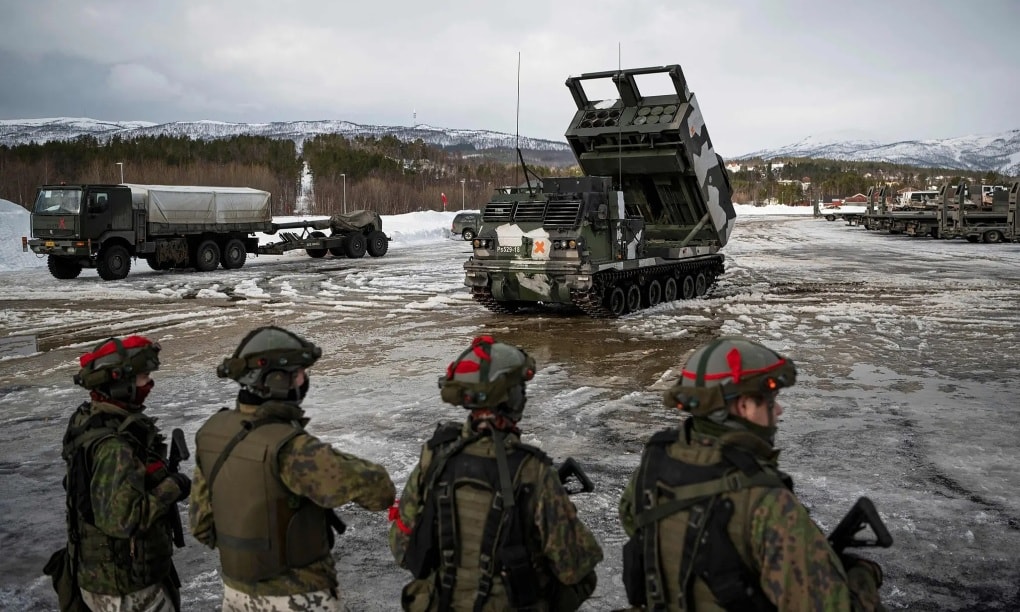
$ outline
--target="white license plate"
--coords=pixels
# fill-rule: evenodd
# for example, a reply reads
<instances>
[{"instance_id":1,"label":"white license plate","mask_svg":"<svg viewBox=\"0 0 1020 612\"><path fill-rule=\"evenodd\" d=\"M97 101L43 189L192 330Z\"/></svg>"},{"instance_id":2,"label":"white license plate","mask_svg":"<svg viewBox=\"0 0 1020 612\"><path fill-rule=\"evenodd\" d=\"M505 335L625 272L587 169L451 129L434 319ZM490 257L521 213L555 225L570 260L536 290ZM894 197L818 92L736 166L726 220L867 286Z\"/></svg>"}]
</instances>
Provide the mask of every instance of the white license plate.
<instances>
[{"instance_id":1,"label":"white license plate","mask_svg":"<svg viewBox=\"0 0 1020 612\"><path fill-rule=\"evenodd\" d=\"M497 253L517 253L521 247L512 246L497 246Z\"/></svg>"}]
</instances>

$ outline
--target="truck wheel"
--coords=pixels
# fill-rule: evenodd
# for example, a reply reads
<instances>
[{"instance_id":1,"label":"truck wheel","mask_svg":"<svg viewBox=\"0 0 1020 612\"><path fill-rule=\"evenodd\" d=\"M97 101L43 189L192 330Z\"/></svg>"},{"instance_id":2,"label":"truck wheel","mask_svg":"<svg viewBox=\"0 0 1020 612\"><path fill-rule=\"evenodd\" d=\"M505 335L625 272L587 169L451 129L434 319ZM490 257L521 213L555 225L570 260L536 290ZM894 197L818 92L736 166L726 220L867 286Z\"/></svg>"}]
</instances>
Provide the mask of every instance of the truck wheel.
<instances>
[{"instance_id":1,"label":"truck wheel","mask_svg":"<svg viewBox=\"0 0 1020 612\"><path fill-rule=\"evenodd\" d=\"M220 249L214 240L205 240L198 245L195 251L195 269L204 272L215 270L220 263L221 255Z\"/></svg>"},{"instance_id":2,"label":"truck wheel","mask_svg":"<svg viewBox=\"0 0 1020 612\"><path fill-rule=\"evenodd\" d=\"M77 278L80 274L82 270L81 264L75 259L60 257L50 254L47 260L47 266L52 276L57 279L66 280Z\"/></svg>"},{"instance_id":3,"label":"truck wheel","mask_svg":"<svg viewBox=\"0 0 1020 612\"><path fill-rule=\"evenodd\" d=\"M1002 242L1003 238L1002 234L997 230L989 230L984 233L983 238L983 242L991 244Z\"/></svg>"},{"instance_id":4,"label":"truck wheel","mask_svg":"<svg viewBox=\"0 0 1020 612\"><path fill-rule=\"evenodd\" d=\"M156 255L149 255L145 257L146 264L154 271L159 271L162 269Z\"/></svg>"},{"instance_id":5,"label":"truck wheel","mask_svg":"<svg viewBox=\"0 0 1020 612\"><path fill-rule=\"evenodd\" d=\"M671 277L666 280L664 287L663 294L664 301L669 302L675 301L677 297L677 281Z\"/></svg>"},{"instance_id":6,"label":"truck wheel","mask_svg":"<svg viewBox=\"0 0 1020 612\"><path fill-rule=\"evenodd\" d=\"M223 250L223 255L221 264L224 269L237 269L242 267L246 261L247 253L244 243L240 239L234 238L227 242Z\"/></svg>"},{"instance_id":7,"label":"truck wheel","mask_svg":"<svg viewBox=\"0 0 1020 612\"><path fill-rule=\"evenodd\" d=\"M324 257L328 253L327 249L324 248L320 249L306 249L306 253L313 258L320 258ZM314 231L309 233L309 237L314 238L325 238L325 233L318 231Z\"/></svg>"},{"instance_id":8,"label":"truck wheel","mask_svg":"<svg viewBox=\"0 0 1020 612\"><path fill-rule=\"evenodd\" d=\"M646 290L647 300L647 304L649 307L653 307L659 304L662 299L662 285L658 280L654 279L650 281Z\"/></svg>"},{"instance_id":9,"label":"truck wheel","mask_svg":"<svg viewBox=\"0 0 1020 612\"><path fill-rule=\"evenodd\" d=\"M476 236L473 230L467 228L462 231L462 239L466 241L472 240Z\"/></svg>"},{"instance_id":10,"label":"truck wheel","mask_svg":"<svg viewBox=\"0 0 1020 612\"><path fill-rule=\"evenodd\" d=\"M377 230L370 233L367 238L367 253L373 257L380 257L386 254L388 250L388 239L383 232Z\"/></svg>"},{"instance_id":11,"label":"truck wheel","mask_svg":"<svg viewBox=\"0 0 1020 612\"><path fill-rule=\"evenodd\" d=\"M632 284L628 286L627 293L627 304L626 306L627 312L635 312L641 309L641 291L637 284Z\"/></svg>"},{"instance_id":12,"label":"truck wheel","mask_svg":"<svg viewBox=\"0 0 1020 612\"><path fill-rule=\"evenodd\" d=\"M345 248L347 256L351 258L360 258L364 256L366 252L366 241L364 235L357 233L353 233L348 236L345 242Z\"/></svg>"},{"instance_id":13,"label":"truck wheel","mask_svg":"<svg viewBox=\"0 0 1020 612\"><path fill-rule=\"evenodd\" d=\"M693 277L689 275L683 277L681 295L682 299L687 300L695 297L695 281Z\"/></svg>"},{"instance_id":14,"label":"truck wheel","mask_svg":"<svg viewBox=\"0 0 1020 612\"><path fill-rule=\"evenodd\" d=\"M106 247L101 250L97 263L97 270L100 277L105 281L124 279L130 271L131 261L128 251L124 246L115 244Z\"/></svg>"},{"instance_id":15,"label":"truck wheel","mask_svg":"<svg viewBox=\"0 0 1020 612\"><path fill-rule=\"evenodd\" d=\"M337 258L342 258L346 257L346 237L341 240L340 246L330 248L328 252Z\"/></svg>"}]
</instances>

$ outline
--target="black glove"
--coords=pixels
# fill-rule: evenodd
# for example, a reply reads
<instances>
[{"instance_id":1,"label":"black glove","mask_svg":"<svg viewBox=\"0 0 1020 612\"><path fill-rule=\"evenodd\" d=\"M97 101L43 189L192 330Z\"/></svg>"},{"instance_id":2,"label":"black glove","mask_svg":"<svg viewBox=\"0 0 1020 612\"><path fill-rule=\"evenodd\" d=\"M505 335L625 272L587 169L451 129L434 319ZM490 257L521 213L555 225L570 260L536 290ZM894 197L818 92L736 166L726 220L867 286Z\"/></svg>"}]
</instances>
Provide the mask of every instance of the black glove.
<instances>
[{"instance_id":1,"label":"black glove","mask_svg":"<svg viewBox=\"0 0 1020 612\"><path fill-rule=\"evenodd\" d=\"M883 571L880 565L873 561L859 557L853 554L844 552L839 556L848 575L850 574L851 570L858 568L868 571L874 579L877 587L881 587L883 580Z\"/></svg>"},{"instance_id":2,"label":"black glove","mask_svg":"<svg viewBox=\"0 0 1020 612\"><path fill-rule=\"evenodd\" d=\"M190 495L191 489L191 480L185 475L181 473L170 473L167 478L172 480L176 484L180 491L180 493L176 501L177 502L184 500Z\"/></svg>"}]
</instances>

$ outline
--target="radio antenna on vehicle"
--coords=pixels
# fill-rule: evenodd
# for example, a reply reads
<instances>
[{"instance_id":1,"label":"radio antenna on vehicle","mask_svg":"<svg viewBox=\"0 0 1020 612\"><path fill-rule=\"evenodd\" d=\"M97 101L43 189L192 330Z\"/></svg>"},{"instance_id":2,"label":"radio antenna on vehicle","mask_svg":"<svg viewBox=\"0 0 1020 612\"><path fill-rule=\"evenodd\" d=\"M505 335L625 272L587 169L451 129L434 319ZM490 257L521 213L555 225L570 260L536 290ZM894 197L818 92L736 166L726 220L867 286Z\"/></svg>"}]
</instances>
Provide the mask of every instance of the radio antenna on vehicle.
<instances>
[{"instance_id":1,"label":"radio antenna on vehicle","mask_svg":"<svg viewBox=\"0 0 1020 612\"><path fill-rule=\"evenodd\" d=\"M523 155L519 145L520 136L519 129L520 105L520 81L521 55L519 51L518 56L517 79L517 97L515 139L515 147L528 189L530 195L534 196L534 190L531 184L528 168L523 158ZM515 184L517 181L517 176L515 171Z\"/></svg>"}]
</instances>

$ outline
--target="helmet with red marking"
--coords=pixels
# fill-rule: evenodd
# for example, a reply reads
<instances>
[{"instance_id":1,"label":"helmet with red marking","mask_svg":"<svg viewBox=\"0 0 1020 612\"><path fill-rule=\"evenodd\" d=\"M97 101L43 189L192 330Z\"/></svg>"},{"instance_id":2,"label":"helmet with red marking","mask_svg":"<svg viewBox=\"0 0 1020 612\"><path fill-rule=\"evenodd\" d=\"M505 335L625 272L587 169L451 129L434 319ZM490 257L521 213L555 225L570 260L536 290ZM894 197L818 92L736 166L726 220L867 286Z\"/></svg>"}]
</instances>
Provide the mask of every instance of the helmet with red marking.
<instances>
[{"instance_id":1,"label":"helmet with red marking","mask_svg":"<svg viewBox=\"0 0 1020 612\"><path fill-rule=\"evenodd\" d=\"M714 416L720 419L724 418L730 402L742 395L765 397L773 395L783 388L793 386L796 380L796 367L792 361L762 344L740 337L722 337L695 350L685 363L679 380L664 393L665 406L676 407L695 416Z\"/></svg>"},{"instance_id":2,"label":"helmet with red marking","mask_svg":"<svg viewBox=\"0 0 1020 612\"><path fill-rule=\"evenodd\" d=\"M158 355L161 348L159 344L141 335L133 335L122 338L111 338L104 341L79 358L81 369L73 378L75 383L87 389L97 391L113 400L130 403L136 403L136 378L138 374L149 373L158 370L160 364Z\"/></svg>"},{"instance_id":3,"label":"helmet with red marking","mask_svg":"<svg viewBox=\"0 0 1020 612\"><path fill-rule=\"evenodd\" d=\"M526 400L526 383L532 379L536 370L535 360L521 349L512 345L496 341L490 336L481 336L474 339L469 347L455 360L449 364L445 375L438 378L443 401L469 409L488 408L507 417L516 422L521 418Z\"/></svg>"}]
</instances>

